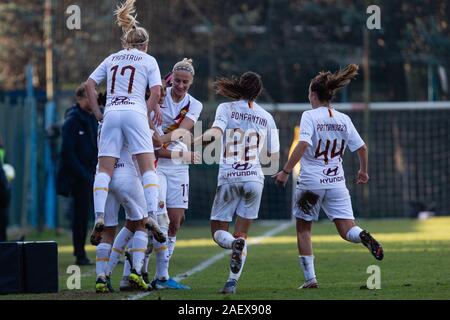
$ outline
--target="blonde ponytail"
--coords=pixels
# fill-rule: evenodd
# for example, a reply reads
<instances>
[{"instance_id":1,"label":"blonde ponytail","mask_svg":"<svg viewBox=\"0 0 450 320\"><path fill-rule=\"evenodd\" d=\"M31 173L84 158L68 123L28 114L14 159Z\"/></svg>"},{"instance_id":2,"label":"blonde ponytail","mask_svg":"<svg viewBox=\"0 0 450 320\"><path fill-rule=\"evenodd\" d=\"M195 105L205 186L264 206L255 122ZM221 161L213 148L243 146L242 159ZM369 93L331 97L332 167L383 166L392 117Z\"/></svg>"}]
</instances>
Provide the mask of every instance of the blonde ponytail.
<instances>
[{"instance_id":1,"label":"blonde ponytail","mask_svg":"<svg viewBox=\"0 0 450 320\"><path fill-rule=\"evenodd\" d=\"M118 26L122 28L123 33L124 33L121 39L124 47L127 48L139 48L146 45L149 40L149 36L147 31L143 28L136 26L140 23L136 19L136 10L135 6L136 0L127 0L122 4L117 6L117 8L114 13L116 16L116 22Z\"/></svg>"},{"instance_id":2,"label":"blonde ponytail","mask_svg":"<svg viewBox=\"0 0 450 320\"><path fill-rule=\"evenodd\" d=\"M116 16L116 22L118 26L122 28L123 32L125 33L132 29L134 27L135 29L138 23L136 19L136 14L135 16L136 11L135 4L136 0L126 0L126 2L121 5L118 5L116 11L114 12Z\"/></svg>"}]
</instances>

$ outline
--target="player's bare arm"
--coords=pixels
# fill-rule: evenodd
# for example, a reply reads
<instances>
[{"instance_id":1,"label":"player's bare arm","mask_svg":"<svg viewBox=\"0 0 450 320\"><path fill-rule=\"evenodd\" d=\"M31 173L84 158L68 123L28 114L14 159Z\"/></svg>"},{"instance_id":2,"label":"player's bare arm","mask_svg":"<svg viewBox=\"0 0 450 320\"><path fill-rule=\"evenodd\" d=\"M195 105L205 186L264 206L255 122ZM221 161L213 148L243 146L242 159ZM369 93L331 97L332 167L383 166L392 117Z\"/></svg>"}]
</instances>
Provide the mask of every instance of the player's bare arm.
<instances>
[{"instance_id":1,"label":"player's bare arm","mask_svg":"<svg viewBox=\"0 0 450 320\"><path fill-rule=\"evenodd\" d=\"M183 141L188 145L189 145L192 140L192 133L189 131L194 127L195 123L192 119L186 117L180 124L179 128L160 137L163 144L169 143L173 141L177 141L181 139Z\"/></svg>"},{"instance_id":2,"label":"player's bare arm","mask_svg":"<svg viewBox=\"0 0 450 320\"><path fill-rule=\"evenodd\" d=\"M306 151L309 146L308 142L300 141L295 148L293 152L289 158L287 162L281 171L275 175L273 177L278 185L280 185L284 186L288 180L289 176L292 171L294 167L300 160L303 155Z\"/></svg>"},{"instance_id":3,"label":"player's bare arm","mask_svg":"<svg viewBox=\"0 0 450 320\"><path fill-rule=\"evenodd\" d=\"M366 145L364 145L359 149L358 148L357 152L360 164L360 168L358 172L358 176L356 182L358 184L364 184L368 183L369 179L368 173L368 150Z\"/></svg>"},{"instance_id":4,"label":"player's bare arm","mask_svg":"<svg viewBox=\"0 0 450 320\"><path fill-rule=\"evenodd\" d=\"M211 143L212 142L218 140L216 139L221 139L223 133L221 129L217 127L213 127L205 132L204 134L194 139L194 146L197 146L206 144L206 145Z\"/></svg>"},{"instance_id":5,"label":"player's bare arm","mask_svg":"<svg viewBox=\"0 0 450 320\"><path fill-rule=\"evenodd\" d=\"M160 99L161 93L161 86L158 85L151 88L150 89L150 96L147 102L148 116L153 110L154 114L154 118L155 122L158 126L162 124L162 113L160 107L158 103Z\"/></svg>"},{"instance_id":6,"label":"player's bare arm","mask_svg":"<svg viewBox=\"0 0 450 320\"><path fill-rule=\"evenodd\" d=\"M102 121L103 119L103 115L98 104L97 98L96 85L95 81L89 78L86 83L86 91L92 111L94 115L98 121Z\"/></svg>"},{"instance_id":7,"label":"player's bare arm","mask_svg":"<svg viewBox=\"0 0 450 320\"><path fill-rule=\"evenodd\" d=\"M163 148L158 150L157 149L157 154L158 158L165 158L177 160L180 159L184 162L190 164L196 164L200 163L201 157L200 153L196 152L183 150L173 151Z\"/></svg>"}]
</instances>

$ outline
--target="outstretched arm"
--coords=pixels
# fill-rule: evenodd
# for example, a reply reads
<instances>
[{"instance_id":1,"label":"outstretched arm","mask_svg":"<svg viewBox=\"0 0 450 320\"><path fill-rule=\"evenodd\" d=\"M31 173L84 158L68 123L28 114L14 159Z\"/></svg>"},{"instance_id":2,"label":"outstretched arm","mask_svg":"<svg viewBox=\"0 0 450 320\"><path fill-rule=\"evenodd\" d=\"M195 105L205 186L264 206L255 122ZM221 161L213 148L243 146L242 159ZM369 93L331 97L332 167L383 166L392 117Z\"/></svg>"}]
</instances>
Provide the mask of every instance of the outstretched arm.
<instances>
[{"instance_id":1,"label":"outstretched arm","mask_svg":"<svg viewBox=\"0 0 450 320\"><path fill-rule=\"evenodd\" d=\"M295 148L293 152L289 158L287 162L283 168L280 172L273 176L276 180L275 182L280 185L284 186L286 183L288 179L290 174L295 166L300 160L303 155L306 151L309 146L308 142L300 141Z\"/></svg>"},{"instance_id":2,"label":"outstretched arm","mask_svg":"<svg viewBox=\"0 0 450 320\"><path fill-rule=\"evenodd\" d=\"M217 127L212 127L212 128L208 130L202 135L194 139L194 146L202 145L206 145L222 137L223 133L221 129Z\"/></svg>"}]
</instances>

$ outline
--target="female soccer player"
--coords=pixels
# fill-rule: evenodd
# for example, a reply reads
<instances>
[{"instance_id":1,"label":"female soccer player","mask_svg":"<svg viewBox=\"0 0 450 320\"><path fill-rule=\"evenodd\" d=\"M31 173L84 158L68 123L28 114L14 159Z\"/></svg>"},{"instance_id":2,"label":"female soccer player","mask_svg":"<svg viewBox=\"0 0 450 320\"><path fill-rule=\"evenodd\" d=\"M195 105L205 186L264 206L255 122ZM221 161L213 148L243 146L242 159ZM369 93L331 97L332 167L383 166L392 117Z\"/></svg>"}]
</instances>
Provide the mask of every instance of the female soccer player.
<instances>
[{"instance_id":1,"label":"female soccer player","mask_svg":"<svg viewBox=\"0 0 450 320\"><path fill-rule=\"evenodd\" d=\"M164 142L173 141L166 145L165 150L161 150L158 162L158 174L160 185L159 205L157 214L159 219L167 213L170 221L167 233L167 244L154 242L154 248L157 266L154 280L152 284L155 289L190 289L169 277L169 262L175 247L177 233L185 218L185 211L188 207L189 181L189 165L181 159L193 158L194 154L189 152L186 144L181 141L174 141L172 135L178 129L191 130L198 119L203 108L202 103L188 93L194 79L195 71L191 59L185 58L174 65L170 79L170 84L166 89L166 95L161 108L163 115L163 120L161 128L163 135L160 139ZM164 159L163 152L178 153L180 159L176 160L169 156Z\"/></svg>"},{"instance_id":2,"label":"female soccer player","mask_svg":"<svg viewBox=\"0 0 450 320\"><path fill-rule=\"evenodd\" d=\"M279 152L279 142L278 133L275 122L272 116L255 102L261 93L263 86L261 77L253 72L246 72L238 78L218 79L215 83L216 93L235 101L219 105L212 128L201 137L195 139L195 144L200 144L204 141L211 141L211 138L222 139L222 148L218 178L218 185L211 213L211 233L214 240L219 246L225 249L232 249L229 277L220 293L231 294L236 293L236 286L242 272L247 254L246 240L251 222L257 220L264 183L264 176L260 161L260 154L265 142L267 143L267 151L271 161L277 159ZM235 214L237 215L234 234L228 233L229 225Z\"/></svg>"},{"instance_id":3,"label":"female soccer player","mask_svg":"<svg viewBox=\"0 0 450 320\"><path fill-rule=\"evenodd\" d=\"M124 252L126 246L130 248L133 269L127 275L127 281L133 287L143 290L147 290L148 286L143 276L142 270L146 271L146 258L148 242L147 231L145 227L148 216L146 209L145 196L137 163L128 150L128 146L125 143L121 151L119 160L117 161L110 184L110 188L106 202L105 225L104 229L101 233L101 242L96 248L96 271L97 275L96 286L96 292L101 293L113 292L110 280L111 275L121 256ZM126 212L126 221L125 225L114 239L118 222L118 213L121 204ZM156 136L153 142L155 146L160 145L159 141ZM99 124L99 137L101 134L102 124Z\"/></svg>"},{"instance_id":4,"label":"female soccer player","mask_svg":"<svg viewBox=\"0 0 450 320\"><path fill-rule=\"evenodd\" d=\"M111 55L102 62L87 80L87 92L94 114L99 121L103 120L103 127L100 138L99 149L99 169L94 181L94 202L96 217L96 221L92 237L94 244L104 226L105 203L107 198L109 185L115 165L120 156L124 141L127 141L129 152L136 157L141 174L149 220L147 227L154 233L155 238L161 240L159 227L151 217L157 211L158 181L154 164L154 153L148 115L151 111L155 112L157 122L161 120L160 110L157 103L160 95L161 79L159 68L155 59L146 53L148 49L149 39L148 33L144 28L138 27L135 17L135 0L127 0L123 5L119 6L115 13L117 17L117 22L124 32L122 39L124 49ZM100 111L95 94L95 86L107 79L107 100L104 117ZM146 88L150 88L151 94L150 98L146 103L145 96Z\"/></svg>"},{"instance_id":5,"label":"female soccer player","mask_svg":"<svg viewBox=\"0 0 450 320\"><path fill-rule=\"evenodd\" d=\"M383 250L381 246L367 231L363 230L355 224L349 192L346 187L342 163L344 152L347 146L352 152L357 151L360 162L360 167L356 184L366 184L369 179L367 171L368 165L367 148L348 116L335 110L331 103L337 92L342 88L348 85L358 73L358 65L351 64L344 69L335 73L327 72L320 72L311 82L309 89L309 99L313 110L304 112L301 117L299 142L282 170L274 176L278 184L285 185L294 166L301 160L301 169L297 184L293 213L297 220L297 236L300 264L304 274L305 282L300 288L319 288L315 273L311 239L311 231L312 221L317 221L321 207L330 219L335 223L338 232L343 239L355 243L363 243L378 260L383 260Z\"/></svg>"}]
</instances>

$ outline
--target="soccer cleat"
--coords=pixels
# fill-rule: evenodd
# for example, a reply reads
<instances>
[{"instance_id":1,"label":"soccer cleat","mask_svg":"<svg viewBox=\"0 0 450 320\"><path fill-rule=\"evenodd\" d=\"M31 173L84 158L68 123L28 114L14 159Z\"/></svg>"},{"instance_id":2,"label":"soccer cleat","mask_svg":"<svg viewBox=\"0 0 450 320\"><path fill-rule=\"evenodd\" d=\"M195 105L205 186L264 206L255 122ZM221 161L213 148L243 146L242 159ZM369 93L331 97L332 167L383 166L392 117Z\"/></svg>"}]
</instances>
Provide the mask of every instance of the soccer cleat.
<instances>
[{"instance_id":1,"label":"soccer cleat","mask_svg":"<svg viewBox=\"0 0 450 320\"><path fill-rule=\"evenodd\" d=\"M104 224L104 219L102 218L98 218L91 233L90 238L90 242L93 246L97 246L100 242L102 238L101 234L104 229L105 225Z\"/></svg>"},{"instance_id":2,"label":"soccer cleat","mask_svg":"<svg viewBox=\"0 0 450 320\"><path fill-rule=\"evenodd\" d=\"M95 290L96 288L96 293L109 293L110 291L108 287L107 280L105 276L99 276L96 281Z\"/></svg>"},{"instance_id":3,"label":"soccer cleat","mask_svg":"<svg viewBox=\"0 0 450 320\"><path fill-rule=\"evenodd\" d=\"M307 281L301 285L298 289L315 289L319 288L319 285L316 279L317 278L313 278L313 279Z\"/></svg>"},{"instance_id":4,"label":"soccer cleat","mask_svg":"<svg viewBox=\"0 0 450 320\"><path fill-rule=\"evenodd\" d=\"M238 280L231 279L226 282L224 288L220 290L220 293L225 294L234 294L236 293L237 281Z\"/></svg>"},{"instance_id":5,"label":"soccer cleat","mask_svg":"<svg viewBox=\"0 0 450 320\"><path fill-rule=\"evenodd\" d=\"M129 281L129 277L128 276L124 276L120 282L119 286L119 290L122 291L132 291L134 289L132 285L131 285Z\"/></svg>"},{"instance_id":6,"label":"soccer cleat","mask_svg":"<svg viewBox=\"0 0 450 320\"><path fill-rule=\"evenodd\" d=\"M143 280L141 275L137 274L135 270L132 270L130 275L129 276L129 282L133 288L140 290L146 291L148 290L148 286Z\"/></svg>"},{"instance_id":7,"label":"soccer cleat","mask_svg":"<svg viewBox=\"0 0 450 320\"><path fill-rule=\"evenodd\" d=\"M234 240L232 244L232 251L230 265L230 269L232 273L237 274L241 270L242 264L242 253L245 246L245 239L241 238L237 238L239 239Z\"/></svg>"},{"instance_id":8,"label":"soccer cleat","mask_svg":"<svg viewBox=\"0 0 450 320\"><path fill-rule=\"evenodd\" d=\"M146 228L158 242L162 243L166 242L166 238L164 234L161 230L159 226L155 220L150 217L148 217L148 221L145 226Z\"/></svg>"},{"instance_id":9,"label":"soccer cleat","mask_svg":"<svg viewBox=\"0 0 450 320\"><path fill-rule=\"evenodd\" d=\"M109 292L113 293L114 291L114 290L112 286L111 280L109 276L106 276L106 281L107 287L109 291Z\"/></svg>"},{"instance_id":10,"label":"soccer cleat","mask_svg":"<svg viewBox=\"0 0 450 320\"><path fill-rule=\"evenodd\" d=\"M191 290L190 286L184 285L171 278L167 279L169 280L164 280L154 279L151 283L151 285L154 289L159 290L169 289L178 290Z\"/></svg>"},{"instance_id":11,"label":"soccer cleat","mask_svg":"<svg viewBox=\"0 0 450 320\"><path fill-rule=\"evenodd\" d=\"M384 258L384 254L382 246L370 235L370 233L365 230L363 230L360 234L359 236L364 246L366 246L372 254L377 260L381 260Z\"/></svg>"}]
</instances>

